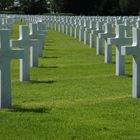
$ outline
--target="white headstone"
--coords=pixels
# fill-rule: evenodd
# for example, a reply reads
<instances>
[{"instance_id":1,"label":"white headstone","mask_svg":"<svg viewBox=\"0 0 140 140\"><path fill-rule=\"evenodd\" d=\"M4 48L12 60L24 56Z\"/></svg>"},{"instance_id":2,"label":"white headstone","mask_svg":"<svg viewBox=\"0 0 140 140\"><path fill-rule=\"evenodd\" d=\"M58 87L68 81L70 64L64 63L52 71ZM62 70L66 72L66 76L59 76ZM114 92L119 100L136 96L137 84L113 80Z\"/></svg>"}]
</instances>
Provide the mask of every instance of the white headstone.
<instances>
[{"instance_id":1,"label":"white headstone","mask_svg":"<svg viewBox=\"0 0 140 140\"><path fill-rule=\"evenodd\" d=\"M11 79L10 64L11 60L15 58L15 59L19 59L23 57L23 54L24 50L14 50L10 48L10 41L9 39L10 31L6 29L2 29L1 31L0 29L0 108L11 108L12 104L11 93Z\"/></svg>"},{"instance_id":2,"label":"white headstone","mask_svg":"<svg viewBox=\"0 0 140 140\"><path fill-rule=\"evenodd\" d=\"M79 32L79 41L84 41L84 31L85 27L81 26L80 25Z\"/></svg>"},{"instance_id":3,"label":"white headstone","mask_svg":"<svg viewBox=\"0 0 140 140\"><path fill-rule=\"evenodd\" d=\"M94 44L94 32L96 29L96 21L94 21L91 23L91 27L90 38L90 48L94 48L95 47Z\"/></svg>"},{"instance_id":4,"label":"white headstone","mask_svg":"<svg viewBox=\"0 0 140 140\"><path fill-rule=\"evenodd\" d=\"M136 29L138 28L133 28L133 42L132 47L123 46L121 51L122 55L132 55L133 57L133 74L132 89L133 87L132 92L132 96L135 98L140 98L140 28Z\"/></svg>"},{"instance_id":5,"label":"white headstone","mask_svg":"<svg viewBox=\"0 0 140 140\"><path fill-rule=\"evenodd\" d=\"M122 75L124 75L124 56L121 55L121 46L129 44L133 43L132 42L132 38L125 38L125 28L127 28L123 25L117 25L116 28L116 37L114 38L109 38L108 40L108 44L115 44L116 50L116 74L117 76Z\"/></svg>"},{"instance_id":6,"label":"white headstone","mask_svg":"<svg viewBox=\"0 0 140 140\"><path fill-rule=\"evenodd\" d=\"M103 33L104 32L103 27L104 22L97 22L96 28L97 26L96 30L93 30L91 31L94 36L96 36L97 44L96 43L97 47L96 50L96 54L98 55L102 54L102 42L100 38L98 37L98 33Z\"/></svg>"},{"instance_id":7,"label":"white headstone","mask_svg":"<svg viewBox=\"0 0 140 140\"><path fill-rule=\"evenodd\" d=\"M93 33L97 38L97 42L96 46L97 44L96 48L97 46L96 51L97 56L98 55L102 54L102 41L98 36L99 33L103 33L104 31L103 27L104 23L105 22L98 22L97 25L97 31L96 29Z\"/></svg>"},{"instance_id":8,"label":"white headstone","mask_svg":"<svg viewBox=\"0 0 140 140\"><path fill-rule=\"evenodd\" d=\"M46 25L41 22L36 23L38 24L38 33L41 37L42 41L43 45L42 43L44 49L45 43L45 38L48 33L48 31Z\"/></svg>"},{"instance_id":9,"label":"white headstone","mask_svg":"<svg viewBox=\"0 0 140 140\"><path fill-rule=\"evenodd\" d=\"M29 38L32 39L38 39L39 42L38 51L39 56L42 57L43 53L44 43L44 37L47 35L43 34L39 34L38 30L37 25L36 23L30 23L29 25L30 29Z\"/></svg>"},{"instance_id":10,"label":"white headstone","mask_svg":"<svg viewBox=\"0 0 140 140\"><path fill-rule=\"evenodd\" d=\"M38 66L38 40L33 40L29 39L29 27L27 26L20 26L19 29L20 34L20 38L17 40L11 40L11 46L22 46L24 49L24 57L21 61L20 59L20 81L29 81L30 79L30 63L31 61L31 66ZM29 51L31 55L31 60L29 57ZM30 47L34 47L32 48L31 49L31 53L30 51Z\"/></svg>"},{"instance_id":11,"label":"white headstone","mask_svg":"<svg viewBox=\"0 0 140 140\"><path fill-rule=\"evenodd\" d=\"M105 23L104 27L105 25L105 32L103 33L99 33L98 36L100 39L105 41L105 57L104 62L107 63L111 63L112 61L112 49L111 45L107 43L107 38L111 38L116 36L115 35L112 31L112 24L108 23Z\"/></svg>"}]
</instances>

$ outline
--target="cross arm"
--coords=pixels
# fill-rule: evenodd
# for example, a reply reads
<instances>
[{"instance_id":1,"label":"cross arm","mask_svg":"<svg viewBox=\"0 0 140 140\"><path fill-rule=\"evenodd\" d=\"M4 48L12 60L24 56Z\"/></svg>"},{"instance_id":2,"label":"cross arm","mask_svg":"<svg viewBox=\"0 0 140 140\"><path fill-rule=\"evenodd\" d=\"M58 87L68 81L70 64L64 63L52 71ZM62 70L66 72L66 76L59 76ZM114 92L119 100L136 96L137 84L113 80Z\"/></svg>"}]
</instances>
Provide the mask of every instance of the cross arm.
<instances>
[{"instance_id":1,"label":"cross arm","mask_svg":"<svg viewBox=\"0 0 140 140\"><path fill-rule=\"evenodd\" d=\"M10 40L10 45L11 47L16 46L22 46L23 44L24 43L20 40Z\"/></svg>"},{"instance_id":2,"label":"cross arm","mask_svg":"<svg viewBox=\"0 0 140 140\"><path fill-rule=\"evenodd\" d=\"M48 34L48 30L40 30L39 33L42 34L47 35Z\"/></svg>"},{"instance_id":3,"label":"cross arm","mask_svg":"<svg viewBox=\"0 0 140 140\"><path fill-rule=\"evenodd\" d=\"M123 39L117 38L108 38L108 44L113 44L121 46L128 45L132 44L132 38L121 38Z\"/></svg>"},{"instance_id":4,"label":"cross arm","mask_svg":"<svg viewBox=\"0 0 140 140\"><path fill-rule=\"evenodd\" d=\"M23 59L24 55L24 49L12 49L11 53L11 57L14 59Z\"/></svg>"},{"instance_id":5,"label":"cross arm","mask_svg":"<svg viewBox=\"0 0 140 140\"><path fill-rule=\"evenodd\" d=\"M40 39L44 39L46 35L42 34L39 34L38 37Z\"/></svg>"},{"instance_id":6,"label":"cross arm","mask_svg":"<svg viewBox=\"0 0 140 140\"><path fill-rule=\"evenodd\" d=\"M84 29L88 32L90 32L92 30L89 28Z\"/></svg>"},{"instance_id":7,"label":"cross arm","mask_svg":"<svg viewBox=\"0 0 140 140\"><path fill-rule=\"evenodd\" d=\"M37 39L30 39L30 46L39 46L39 40Z\"/></svg>"},{"instance_id":8,"label":"cross arm","mask_svg":"<svg viewBox=\"0 0 140 140\"><path fill-rule=\"evenodd\" d=\"M127 38L126 39L126 45L128 45L132 44L132 39L133 38L129 37ZM125 45L125 44L124 43L124 45Z\"/></svg>"},{"instance_id":9,"label":"cross arm","mask_svg":"<svg viewBox=\"0 0 140 140\"><path fill-rule=\"evenodd\" d=\"M91 33L94 34L94 32L97 30L91 30Z\"/></svg>"},{"instance_id":10,"label":"cross arm","mask_svg":"<svg viewBox=\"0 0 140 140\"><path fill-rule=\"evenodd\" d=\"M115 37L115 34L111 33L99 33L99 38L103 38L104 39L110 37Z\"/></svg>"},{"instance_id":11,"label":"cross arm","mask_svg":"<svg viewBox=\"0 0 140 140\"><path fill-rule=\"evenodd\" d=\"M96 30L92 32L94 33L93 34L97 35L97 34L105 31L101 30Z\"/></svg>"},{"instance_id":12,"label":"cross arm","mask_svg":"<svg viewBox=\"0 0 140 140\"><path fill-rule=\"evenodd\" d=\"M47 35L45 34L39 34L35 35L31 34L29 36L30 39L45 39L43 38Z\"/></svg>"},{"instance_id":13,"label":"cross arm","mask_svg":"<svg viewBox=\"0 0 140 140\"><path fill-rule=\"evenodd\" d=\"M108 35L108 33L100 33L98 34L99 38L106 38Z\"/></svg>"},{"instance_id":14,"label":"cross arm","mask_svg":"<svg viewBox=\"0 0 140 140\"><path fill-rule=\"evenodd\" d=\"M124 55L134 55L132 56L139 54L140 54L140 47L133 46L129 47L131 46L122 46L121 49L121 54Z\"/></svg>"},{"instance_id":15,"label":"cross arm","mask_svg":"<svg viewBox=\"0 0 140 140\"><path fill-rule=\"evenodd\" d=\"M107 40L108 44L116 44L114 45L118 44L119 40L119 38L108 38Z\"/></svg>"},{"instance_id":16,"label":"cross arm","mask_svg":"<svg viewBox=\"0 0 140 140\"><path fill-rule=\"evenodd\" d=\"M125 26L125 29L126 31L132 29L132 26Z\"/></svg>"}]
</instances>

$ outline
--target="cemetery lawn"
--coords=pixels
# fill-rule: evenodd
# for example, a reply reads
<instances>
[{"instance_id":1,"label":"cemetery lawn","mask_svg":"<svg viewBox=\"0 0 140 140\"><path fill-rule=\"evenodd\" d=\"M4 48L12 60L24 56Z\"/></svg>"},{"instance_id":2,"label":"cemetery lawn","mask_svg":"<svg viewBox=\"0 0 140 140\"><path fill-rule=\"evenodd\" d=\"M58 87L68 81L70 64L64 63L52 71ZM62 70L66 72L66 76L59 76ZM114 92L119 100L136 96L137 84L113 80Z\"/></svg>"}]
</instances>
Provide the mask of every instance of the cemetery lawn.
<instances>
[{"instance_id":1,"label":"cemetery lawn","mask_svg":"<svg viewBox=\"0 0 140 140\"><path fill-rule=\"evenodd\" d=\"M75 39L60 33L50 30L48 35L46 38L46 45L43 54L43 58L39 58L39 67L31 68L31 81L27 82L19 82L19 64L18 60L13 60L11 64L12 68L12 95L13 105L12 109L4 109L0 110L0 140L140 140L140 100L131 98L132 79L131 70L132 65L131 64L132 60L128 56L126 59L126 76L115 77L115 52L113 51L113 64L104 64L104 55L96 56L96 48L90 49L88 45L87 46ZM14 32L12 38L17 38L18 26L14 25Z\"/></svg>"}]
</instances>

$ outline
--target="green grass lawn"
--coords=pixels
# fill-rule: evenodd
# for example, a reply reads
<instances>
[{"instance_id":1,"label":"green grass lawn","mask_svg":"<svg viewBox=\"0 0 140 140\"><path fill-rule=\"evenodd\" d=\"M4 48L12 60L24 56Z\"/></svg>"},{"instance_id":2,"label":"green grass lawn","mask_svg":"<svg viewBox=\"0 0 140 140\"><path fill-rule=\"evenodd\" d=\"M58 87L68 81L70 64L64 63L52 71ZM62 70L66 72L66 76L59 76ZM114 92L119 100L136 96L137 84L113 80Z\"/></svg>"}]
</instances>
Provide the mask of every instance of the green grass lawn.
<instances>
[{"instance_id":1,"label":"green grass lawn","mask_svg":"<svg viewBox=\"0 0 140 140\"><path fill-rule=\"evenodd\" d=\"M0 140L140 140L140 100L131 98L132 85L131 66L132 59L128 57L126 59L126 76L115 77L115 53L113 49L113 64L103 64L104 56L96 56L96 48L92 49L80 42L64 34L55 32L50 30L48 35L46 38L46 46L43 53L43 58L39 58L39 67L31 68L31 81L27 82L19 82L19 64L18 60L13 60L11 64L12 68L12 93L13 109L2 109L0 112ZM18 38L17 30L19 26L14 26L14 32L11 38Z\"/></svg>"}]
</instances>

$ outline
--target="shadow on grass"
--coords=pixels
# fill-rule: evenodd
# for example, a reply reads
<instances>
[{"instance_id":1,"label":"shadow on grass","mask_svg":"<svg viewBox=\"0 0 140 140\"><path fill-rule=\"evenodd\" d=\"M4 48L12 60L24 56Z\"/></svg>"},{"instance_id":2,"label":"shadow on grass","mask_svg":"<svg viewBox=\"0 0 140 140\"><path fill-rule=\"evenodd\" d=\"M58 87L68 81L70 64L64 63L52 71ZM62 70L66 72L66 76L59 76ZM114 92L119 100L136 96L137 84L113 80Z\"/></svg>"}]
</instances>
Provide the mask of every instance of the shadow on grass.
<instances>
[{"instance_id":1,"label":"shadow on grass","mask_svg":"<svg viewBox=\"0 0 140 140\"><path fill-rule=\"evenodd\" d=\"M132 64L132 62L125 62L125 64ZM112 64L116 64L115 60L114 62L113 60Z\"/></svg>"},{"instance_id":2,"label":"shadow on grass","mask_svg":"<svg viewBox=\"0 0 140 140\"><path fill-rule=\"evenodd\" d=\"M68 38L70 39L66 39L69 40L78 40L74 38Z\"/></svg>"},{"instance_id":3,"label":"shadow on grass","mask_svg":"<svg viewBox=\"0 0 140 140\"><path fill-rule=\"evenodd\" d=\"M125 74L124 76L132 78L132 74Z\"/></svg>"},{"instance_id":4,"label":"shadow on grass","mask_svg":"<svg viewBox=\"0 0 140 140\"><path fill-rule=\"evenodd\" d=\"M116 64L115 60L114 62L113 60L112 64Z\"/></svg>"},{"instance_id":5,"label":"shadow on grass","mask_svg":"<svg viewBox=\"0 0 140 140\"><path fill-rule=\"evenodd\" d=\"M44 50L49 51L55 51L59 49L56 49L44 48Z\"/></svg>"},{"instance_id":6,"label":"shadow on grass","mask_svg":"<svg viewBox=\"0 0 140 140\"><path fill-rule=\"evenodd\" d=\"M32 108L28 108L16 105L15 106L14 105L10 111L13 112L27 112L40 113L51 113L49 112L53 109L52 108L46 107L38 107L34 108L36 107Z\"/></svg>"},{"instance_id":7,"label":"shadow on grass","mask_svg":"<svg viewBox=\"0 0 140 140\"><path fill-rule=\"evenodd\" d=\"M54 40L47 40L46 43L47 46L53 46L55 44Z\"/></svg>"},{"instance_id":8,"label":"shadow on grass","mask_svg":"<svg viewBox=\"0 0 140 140\"><path fill-rule=\"evenodd\" d=\"M54 40L47 40L46 43L54 43Z\"/></svg>"},{"instance_id":9,"label":"shadow on grass","mask_svg":"<svg viewBox=\"0 0 140 140\"><path fill-rule=\"evenodd\" d=\"M132 62L125 62L125 64L132 64Z\"/></svg>"},{"instance_id":10,"label":"shadow on grass","mask_svg":"<svg viewBox=\"0 0 140 140\"><path fill-rule=\"evenodd\" d=\"M49 47L47 46L51 47L55 46L55 43L48 43L44 46L47 47ZM46 50L45 48L44 50Z\"/></svg>"},{"instance_id":11,"label":"shadow on grass","mask_svg":"<svg viewBox=\"0 0 140 140\"><path fill-rule=\"evenodd\" d=\"M39 68L60 68L57 66L42 66L44 65L37 67Z\"/></svg>"},{"instance_id":12,"label":"shadow on grass","mask_svg":"<svg viewBox=\"0 0 140 140\"><path fill-rule=\"evenodd\" d=\"M61 57L56 56L43 56L42 59L51 59L56 58L54 59L59 58Z\"/></svg>"},{"instance_id":13,"label":"shadow on grass","mask_svg":"<svg viewBox=\"0 0 140 140\"><path fill-rule=\"evenodd\" d=\"M52 84L58 81L52 80L43 81L35 80L30 80L29 83L38 84L44 83L48 84Z\"/></svg>"}]
</instances>

